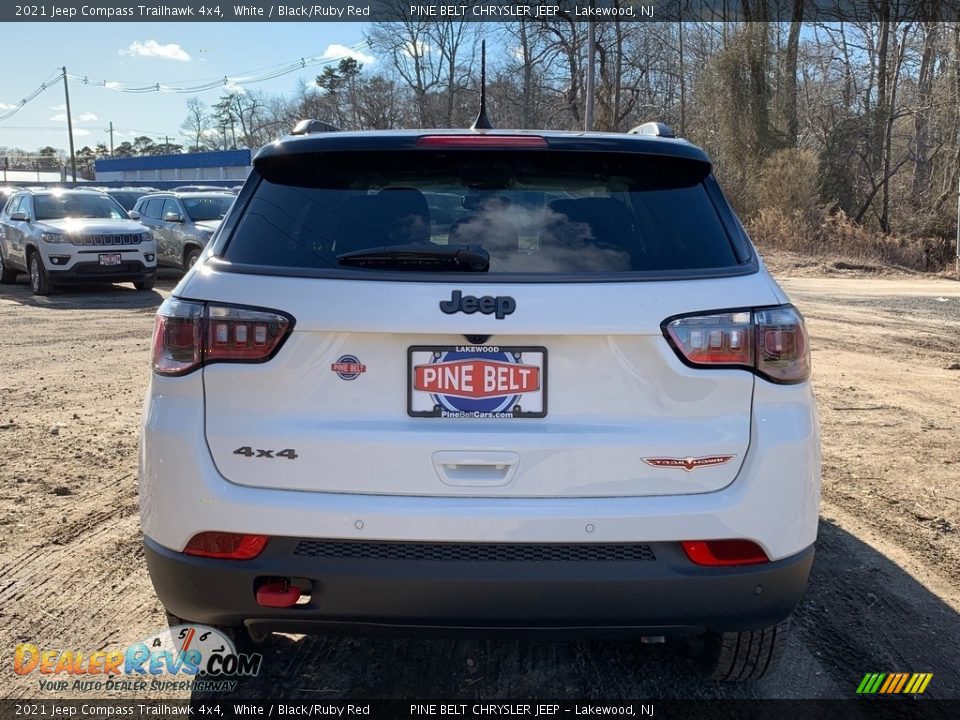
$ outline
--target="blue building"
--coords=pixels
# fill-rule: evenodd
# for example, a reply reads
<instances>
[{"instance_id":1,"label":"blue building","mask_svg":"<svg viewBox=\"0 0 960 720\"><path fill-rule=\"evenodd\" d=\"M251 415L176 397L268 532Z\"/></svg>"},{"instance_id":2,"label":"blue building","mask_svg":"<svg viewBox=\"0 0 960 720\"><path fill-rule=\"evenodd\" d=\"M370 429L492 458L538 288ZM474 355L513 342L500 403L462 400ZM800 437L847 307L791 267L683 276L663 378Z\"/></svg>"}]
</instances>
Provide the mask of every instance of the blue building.
<instances>
[{"instance_id":1,"label":"blue building","mask_svg":"<svg viewBox=\"0 0 960 720\"><path fill-rule=\"evenodd\" d=\"M95 160L95 177L97 182L132 182L136 183L167 182L186 184L201 181L234 181L238 184L245 180L251 169L251 153L249 149L109 159Z\"/></svg>"}]
</instances>

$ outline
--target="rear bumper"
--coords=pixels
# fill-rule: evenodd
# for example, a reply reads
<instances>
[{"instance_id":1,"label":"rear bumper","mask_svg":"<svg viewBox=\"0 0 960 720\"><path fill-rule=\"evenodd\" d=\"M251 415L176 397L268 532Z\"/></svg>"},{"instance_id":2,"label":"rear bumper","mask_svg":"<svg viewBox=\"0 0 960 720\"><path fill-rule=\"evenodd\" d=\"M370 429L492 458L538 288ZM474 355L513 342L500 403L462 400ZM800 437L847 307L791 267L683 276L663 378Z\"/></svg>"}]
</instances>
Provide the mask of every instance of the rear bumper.
<instances>
[{"instance_id":1,"label":"rear bumper","mask_svg":"<svg viewBox=\"0 0 960 720\"><path fill-rule=\"evenodd\" d=\"M587 559L547 559L525 553L504 558L470 556L471 545L317 541L273 537L260 557L246 561L216 560L183 555L145 538L146 560L158 596L169 611L192 622L232 625L244 623L255 630L322 631L336 626L416 629L529 630L635 630L641 634L658 635L752 629L772 625L786 618L800 599L813 561L813 546L790 557L762 565L706 569L690 563L677 543L647 543L642 553L615 554ZM309 602L288 608L269 608L258 605L255 591L266 579L287 578L310 595Z\"/></svg>"}]
</instances>

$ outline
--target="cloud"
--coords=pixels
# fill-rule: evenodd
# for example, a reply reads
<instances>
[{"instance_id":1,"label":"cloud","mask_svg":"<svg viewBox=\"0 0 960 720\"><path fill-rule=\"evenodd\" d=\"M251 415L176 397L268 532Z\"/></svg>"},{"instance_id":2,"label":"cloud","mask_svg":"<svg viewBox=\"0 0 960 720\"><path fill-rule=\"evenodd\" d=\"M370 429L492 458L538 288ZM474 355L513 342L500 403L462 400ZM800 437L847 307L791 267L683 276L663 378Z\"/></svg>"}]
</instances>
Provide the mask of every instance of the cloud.
<instances>
[{"instance_id":1,"label":"cloud","mask_svg":"<svg viewBox=\"0 0 960 720\"><path fill-rule=\"evenodd\" d=\"M183 62L190 62L191 56L177 43L161 44L156 41L151 39L143 42L139 41L133 41L126 49L122 49L117 52L121 55L135 57L154 58L168 60L173 60Z\"/></svg>"},{"instance_id":2,"label":"cloud","mask_svg":"<svg viewBox=\"0 0 960 720\"><path fill-rule=\"evenodd\" d=\"M422 57L431 52L431 47L426 43L422 41L418 41L415 43L408 41L403 44L403 52L410 57Z\"/></svg>"},{"instance_id":3,"label":"cloud","mask_svg":"<svg viewBox=\"0 0 960 720\"><path fill-rule=\"evenodd\" d=\"M230 94L241 95L245 95L246 91L244 87L236 82L229 79L223 86L226 92Z\"/></svg>"},{"instance_id":4,"label":"cloud","mask_svg":"<svg viewBox=\"0 0 960 720\"><path fill-rule=\"evenodd\" d=\"M54 106L49 106L49 109L55 111L65 111L66 109L66 105L62 103Z\"/></svg>"},{"instance_id":5,"label":"cloud","mask_svg":"<svg viewBox=\"0 0 960 720\"><path fill-rule=\"evenodd\" d=\"M0 103L0 111L4 111L12 109L16 106L13 105L6 104L4 103Z\"/></svg>"},{"instance_id":6,"label":"cloud","mask_svg":"<svg viewBox=\"0 0 960 720\"><path fill-rule=\"evenodd\" d=\"M74 122L89 122L96 121L99 119L94 113L88 112L74 116ZM64 113L60 113L49 118L50 121L57 122L67 122L67 115Z\"/></svg>"},{"instance_id":7,"label":"cloud","mask_svg":"<svg viewBox=\"0 0 960 720\"><path fill-rule=\"evenodd\" d=\"M370 65L376 63L376 57L357 50L335 43L328 46L321 57L332 60L341 58L350 57L365 65Z\"/></svg>"},{"instance_id":8,"label":"cloud","mask_svg":"<svg viewBox=\"0 0 960 720\"><path fill-rule=\"evenodd\" d=\"M74 128L73 133L74 137L79 137L88 136L92 133L89 130L80 128Z\"/></svg>"}]
</instances>

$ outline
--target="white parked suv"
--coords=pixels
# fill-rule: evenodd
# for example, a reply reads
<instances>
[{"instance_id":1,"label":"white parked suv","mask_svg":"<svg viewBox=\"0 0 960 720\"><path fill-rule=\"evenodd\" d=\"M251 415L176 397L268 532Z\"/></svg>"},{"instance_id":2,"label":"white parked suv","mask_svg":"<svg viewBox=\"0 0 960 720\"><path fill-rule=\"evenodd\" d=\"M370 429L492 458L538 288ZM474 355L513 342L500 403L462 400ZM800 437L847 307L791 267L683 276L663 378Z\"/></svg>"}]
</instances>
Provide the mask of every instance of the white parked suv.
<instances>
[{"instance_id":1,"label":"white parked suv","mask_svg":"<svg viewBox=\"0 0 960 720\"><path fill-rule=\"evenodd\" d=\"M117 201L104 193L86 190L28 189L12 194L0 213L0 283L14 283L19 272L28 272L33 293L46 296L59 285L106 282L132 282L138 290L149 290L154 287L156 272L156 246L148 229L128 217L127 212Z\"/></svg>"},{"instance_id":2,"label":"white parked suv","mask_svg":"<svg viewBox=\"0 0 960 720\"><path fill-rule=\"evenodd\" d=\"M714 679L741 680L761 677L783 651L790 613L802 594L812 562L820 491L820 444L803 319L765 269L713 177L704 152L654 124L632 134L483 131L409 131L305 134L264 147L218 236L158 311L140 454L141 513L148 565L156 591L175 623L181 619L244 631L241 636L376 626L632 633L648 640L689 636Z\"/></svg>"}]
</instances>

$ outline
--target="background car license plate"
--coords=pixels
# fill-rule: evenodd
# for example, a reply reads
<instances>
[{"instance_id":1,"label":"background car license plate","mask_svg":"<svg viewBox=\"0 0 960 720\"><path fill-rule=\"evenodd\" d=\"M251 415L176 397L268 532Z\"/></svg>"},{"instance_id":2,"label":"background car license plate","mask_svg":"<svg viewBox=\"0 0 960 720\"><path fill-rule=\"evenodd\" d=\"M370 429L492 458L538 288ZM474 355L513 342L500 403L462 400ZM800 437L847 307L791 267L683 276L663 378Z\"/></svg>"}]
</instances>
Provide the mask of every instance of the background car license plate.
<instances>
[{"instance_id":1,"label":"background car license plate","mask_svg":"<svg viewBox=\"0 0 960 720\"><path fill-rule=\"evenodd\" d=\"M111 254L99 254L99 265L119 265L121 262L121 255L118 253Z\"/></svg>"},{"instance_id":2,"label":"background car license plate","mask_svg":"<svg viewBox=\"0 0 960 720\"><path fill-rule=\"evenodd\" d=\"M469 418L543 418L547 412L546 382L547 378L546 348L513 346L415 346L408 349L408 415L415 417Z\"/></svg>"}]
</instances>

